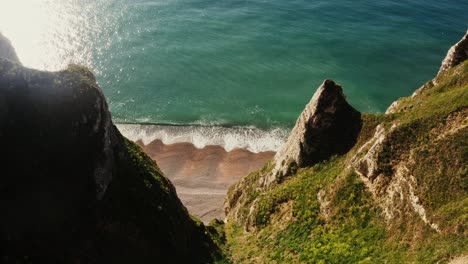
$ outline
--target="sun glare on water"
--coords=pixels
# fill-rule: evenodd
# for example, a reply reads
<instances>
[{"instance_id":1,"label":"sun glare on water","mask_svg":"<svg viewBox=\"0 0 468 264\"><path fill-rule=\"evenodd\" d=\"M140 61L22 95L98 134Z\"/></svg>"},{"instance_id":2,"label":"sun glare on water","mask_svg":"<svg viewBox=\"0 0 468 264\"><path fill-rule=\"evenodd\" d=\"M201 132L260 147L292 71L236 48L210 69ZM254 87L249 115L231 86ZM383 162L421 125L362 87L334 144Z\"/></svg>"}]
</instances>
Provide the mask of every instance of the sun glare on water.
<instances>
[{"instance_id":1,"label":"sun glare on water","mask_svg":"<svg viewBox=\"0 0 468 264\"><path fill-rule=\"evenodd\" d=\"M19 58L24 65L30 67L43 70L49 70L53 71L63 69L70 63L79 63L88 66L92 66L92 49L88 40L93 36L89 34L91 28L96 28L93 18L88 16L86 10L92 7L84 1L62 0L0 0L0 30L6 37L10 39L17 52Z\"/></svg>"}]
</instances>

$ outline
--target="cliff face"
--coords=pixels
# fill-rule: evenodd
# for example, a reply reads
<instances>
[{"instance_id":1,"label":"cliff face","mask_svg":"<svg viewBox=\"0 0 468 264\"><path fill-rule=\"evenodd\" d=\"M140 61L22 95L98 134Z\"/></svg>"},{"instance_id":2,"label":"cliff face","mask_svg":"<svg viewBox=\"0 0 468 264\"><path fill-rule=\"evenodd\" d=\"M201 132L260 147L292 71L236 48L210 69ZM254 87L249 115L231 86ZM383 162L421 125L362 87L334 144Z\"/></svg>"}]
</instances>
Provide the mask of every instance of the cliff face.
<instances>
[{"instance_id":1,"label":"cliff face","mask_svg":"<svg viewBox=\"0 0 468 264\"><path fill-rule=\"evenodd\" d=\"M393 103L386 112L390 117L395 116L394 120L380 124L376 128L373 137L359 148L357 152L352 158L350 165L363 181L378 201L388 224L392 225L395 219L402 219L409 211L434 231L439 232L464 228L462 214L451 220L454 226L446 226L449 220L441 216L435 217L429 217L434 213L434 209L443 205L449 207L450 202L459 202L452 197L458 197L462 199L466 196L465 173L466 144L468 113L468 97L466 87L467 82L468 32L460 41L450 48L444 60L436 77L421 87L409 98L403 98ZM437 217L444 220L436 221Z\"/></svg>"},{"instance_id":2,"label":"cliff face","mask_svg":"<svg viewBox=\"0 0 468 264\"><path fill-rule=\"evenodd\" d=\"M287 176L292 173L289 169L293 166L300 168L310 166L327 159L333 155L344 154L354 145L361 127L361 122L360 113L347 103L341 87L331 80L325 80L315 93L296 122L295 126L292 130L288 139L276 155L273 162L275 166L272 173Z\"/></svg>"},{"instance_id":3,"label":"cliff face","mask_svg":"<svg viewBox=\"0 0 468 264\"><path fill-rule=\"evenodd\" d=\"M450 48L446 56L443 61L438 73L437 76L441 76L443 73L463 62L468 59L468 31L460 41Z\"/></svg>"},{"instance_id":4,"label":"cliff face","mask_svg":"<svg viewBox=\"0 0 468 264\"><path fill-rule=\"evenodd\" d=\"M192 219L176 195L174 187L162 174L154 161L145 155L139 147L122 137L112 123L105 99L92 74L84 67L73 65L61 72L44 72L22 67L11 55L8 59L0 58L0 143L4 154L1 160L0 187L0 210L2 214L0 221L0 243L1 261L6 263L22 261L62 263L76 262L85 263L144 263L158 261L165 263L206 263L219 256L218 250L200 222ZM0 45L1 55L8 49L4 43Z\"/></svg>"},{"instance_id":5,"label":"cliff face","mask_svg":"<svg viewBox=\"0 0 468 264\"><path fill-rule=\"evenodd\" d=\"M301 160L314 159L314 152L301 152L308 131L305 120L311 116L309 105L301 115L290 137L272 162L263 169L246 177L229 190L225 205L227 216L227 237L235 262L244 263L272 262L283 263L340 263L359 262L378 263L382 262L397 263L417 262L422 263L445 262L454 257L468 253L466 224L468 195L466 181L466 171L468 127L468 62L464 56L467 52L466 35L461 41L451 48L436 78L427 83L410 97L400 99L391 106L385 115L353 114L348 117L348 127L354 124L359 130L356 136L346 141L349 145L342 151L332 152L320 160L289 170L291 177L274 181L265 189L264 179L274 175L277 168L284 171L283 162L291 157L299 165ZM324 141L319 148L326 148L328 142ZM331 120L336 113L330 110Z\"/></svg>"},{"instance_id":6,"label":"cliff face","mask_svg":"<svg viewBox=\"0 0 468 264\"><path fill-rule=\"evenodd\" d=\"M252 184L258 184L257 188L263 191L267 190L282 182L288 177L296 173L298 169L311 166L320 162L328 159L334 155L341 155L347 153L356 142L362 123L361 114L350 105L347 102L343 93L342 87L331 80L325 80L317 90L299 117L287 140L276 154L272 162L268 166L268 172L261 173L255 178L256 183L252 183L247 179L238 183L239 187L232 192L225 207L226 215L235 215L235 218L242 219L246 215L237 216L240 207L244 206L245 196L244 188L249 188Z\"/></svg>"},{"instance_id":7,"label":"cliff face","mask_svg":"<svg viewBox=\"0 0 468 264\"><path fill-rule=\"evenodd\" d=\"M8 59L9 60L13 62L20 63L20 62L14 48L11 44L11 43L0 31L0 58Z\"/></svg>"}]
</instances>

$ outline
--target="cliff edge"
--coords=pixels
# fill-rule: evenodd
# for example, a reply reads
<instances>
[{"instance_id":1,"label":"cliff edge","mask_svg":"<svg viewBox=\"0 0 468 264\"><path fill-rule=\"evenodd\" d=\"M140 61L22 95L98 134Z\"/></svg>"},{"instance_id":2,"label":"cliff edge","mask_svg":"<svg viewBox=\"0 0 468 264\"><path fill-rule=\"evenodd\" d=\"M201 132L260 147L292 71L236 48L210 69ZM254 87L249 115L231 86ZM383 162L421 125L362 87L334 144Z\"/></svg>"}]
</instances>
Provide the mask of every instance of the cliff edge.
<instances>
[{"instance_id":1,"label":"cliff edge","mask_svg":"<svg viewBox=\"0 0 468 264\"><path fill-rule=\"evenodd\" d=\"M0 31L0 58L8 59L9 60L16 63L20 64L20 62L15 50L11 43L9 39L7 39Z\"/></svg>"},{"instance_id":2,"label":"cliff edge","mask_svg":"<svg viewBox=\"0 0 468 264\"><path fill-rule=\"evenodd\" d=\"M47 263L165 263L209 263L220 257L219 250L208 235L204 225L191 217L176 195L175 188L162 174L155 162L145 155L139 147L122 136L112 122L105 98L92 73L83 66L72 65L60 72L45 72L23 67L10 52L9 43L0 39L0 55L8 55L6 59L0 57L0 142L4 154L0 162L0 210L2 214L0 221L0 261L4 263L32 262Z\"/></svg>"},{"instance_id":3,"label":"cliff edge","mask_svg":"<svg viewBox=\"0 0 468 264\"><path fill-rule=\"evenodd\" d=\"M468 59L468 30L467 32L462 39L450 48L447 54L442 63L438 73L437 76L439 76L445 72L463 62Z\"/></svg>"},{"instance_id":4,"label":"cliff edge","mask_svg":"<svg viewBox=\"0 0 468 264\"><path fill-rule=\"evenodd\" d=\"M467 34L448 53L437 76L425 84L410 97L401 98L390 107L386 114L360 114L344 106L347 125L330 132L324 132L321 126L329 122L315 123L315 117L325 114L328 120L339 119L336 111L317 111L320 107L313 107L325 86L330 85L330 81L325 81L300 117L288 140L274 159L261 170L249 175L230 188L225 201L227 241L235 263L445 263L455 259L461 259L468 254L468 228L467 223L468 193L466 167L468 139L468 85ZM337 137L329 141L328 135L347 133L351 135L348 139ZM327 146L337 144L342 148L332 152ZM277 172L287 172L288 177L272 177ZM328 151L319 159L315 159L320 151ZM334 92L335 98L343 100L339 92ZM334 106L321 109L339 109Z\"/></svg>"}]
</instances>

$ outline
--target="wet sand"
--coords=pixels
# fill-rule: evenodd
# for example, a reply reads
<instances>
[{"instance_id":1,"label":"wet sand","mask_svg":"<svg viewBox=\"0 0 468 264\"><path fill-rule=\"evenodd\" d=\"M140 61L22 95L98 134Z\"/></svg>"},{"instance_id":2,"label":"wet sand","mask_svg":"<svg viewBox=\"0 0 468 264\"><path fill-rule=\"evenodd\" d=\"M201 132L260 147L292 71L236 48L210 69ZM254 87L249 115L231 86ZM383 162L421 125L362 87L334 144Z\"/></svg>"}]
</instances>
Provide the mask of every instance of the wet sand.
<instances>
[{"instance_id":1,"label":"wet sand","mask_svg":"<svg viewBox=\"0 0 468 264\"><path fill-rule=\"evenodd\" d=\"M197 149L192 143L178 143L170 145L164 145L160 140L156 140L145 146L141 141L136 141L149 156L155 160L163 172L171 181L176 187L178 195L191 214L196 216L206 223L215 218L224 219L223 201L228 189L233 184L250 173L263 167L266 162L273 157L275 153L270 151L258 153L254 153L244 149L236 149L226 153L225 148L218 146L207 146L202 149Z\"/></svg>"}]
</instances>

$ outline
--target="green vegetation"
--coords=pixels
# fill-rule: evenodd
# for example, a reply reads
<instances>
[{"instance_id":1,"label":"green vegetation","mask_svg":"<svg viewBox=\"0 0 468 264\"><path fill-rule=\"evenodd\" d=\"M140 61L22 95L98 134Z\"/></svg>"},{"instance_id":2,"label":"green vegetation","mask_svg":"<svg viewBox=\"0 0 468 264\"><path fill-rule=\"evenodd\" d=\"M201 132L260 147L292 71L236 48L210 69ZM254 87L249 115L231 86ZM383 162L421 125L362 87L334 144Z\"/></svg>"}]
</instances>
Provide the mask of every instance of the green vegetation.
<instances>
[{"instance_id":1,"label":"green vegetation","mask_svg":"<svg viewBox=\"0 0 468 264\"><path fill-rule=\"evenodd\" d=\"M128 152L128 161L136 169L132 171L132 174L138 175L141 177L145 177L142 182L145 182L147 188L153 187L154 183L153 181L156 181L156 186L160 188L165 193L169 193L169 187L171 184L168 179L163 176L162 177L162 173L154 160L150 158L143 152L139 146L132 142L126 139L124 139L125 148Z\"/></svg>"},{"instance_id":2,"label":"green vegetation","mask_svg":"<svg viewBox=\"0 0 468 264\"><path fill-rule=\"evenodd\" d=\"M131 260L140 263L145 263L151 259L165 259L170 256L171 261L179 262L194 261L198 263L210 263L216 260L222 260L223 256L218 246L213 241L208 230L201 221L189 215L185 208L177 197L173 186L168 179L164 177L154 161L146 155L138 145L118 135L122 143L119 149L117 160L118 172L108 189L101 208L107 222L106 230L102 230L103 239L108 243L116 243L109 241L125 238L126 243L126 252L133 252ZM122 255L118 255L117 262L122 263Z\"/></svg>"},{"instance_id":3,"label":"green vegetation","mask_svg":"<svg viewBox=\"0 0 468 264\"><path fill-rule=\"evenodd\" d=\"M415 97L402 98L395 112L387 115L362 115L363 124L357 143L347 154L335 157L309 168L300 169L292 168L296 173L292 176L281 180L265 191L257 185L260 178L271 171L271 164L267 164L262 170L251 174L230 189L227 197L230 208L237 206L236 216L229 220L225 228L229 253L234 263L405 263L409 262L424 263L446 262L453 257L468 253L468 195L467 161L468 157L468 60L438 77L435 86L429 81ZM373 136L378 124L385 128L386 135L376 159L381 188L385 189L392 180L399 165L409 169L404 179L413 183L414 193L418 198L417 203L423 207L430 223L437 223L439 232L423 221L408 200L396 209L384 208L388 210L398 210L390 222L384 218L381 198L371 193L362 180L350 166L352 158L356 158L357 150Z\"/></svg>"},{"instance_id":4,"label":"green vegetation","mask_svg":"<svg viewBox=\"0 0 468 264\"><path fill-rule=\"evenodd\" d=\"M377 214L378 209L372 205L370 194L366 190L361 180L353 173L343 174L344 168L343 158L335 158L330 161L318 164L309 169L301 170L296 176L289 179L270 192L259 195L258 206L253 213L256 217L255 225L259 232L244 233L237 224L229 224L227 229L228 235L228 243L234 254L233 259L239 263L256 263L259 253L262 261L276 263L294 263L298 262L337 263L370 259L377 249L379 240L383 237L385 228ZM330 212L323 214L320 203L317 197L321 189L326 193L324 199L332 199L327 201Z\"/></svg>"},{"instance_id":5,"label":"green vegetation","mask_svg":"<svg viewBox=\"0 0 468 264\"><path fill-rule=\"evenodd\" d=\"M44 72L26 68L14 62L0 59L0 97L5 106L4 117L8 124L1 127L0 132L5 139L1 147L10 155L5 158L2 179L2 211L7 213L2 216L0 241L2 253L0 263L135 263L211 263L218 260L223 261L223 255L218 245L214 242L208 229L198 220L191 217L176 195L175 189L168 179L163 176L156 163L134 143L124 138L112 124L105 99L91 72L83 66L69 66L66 70L58 72ZM24 166L26 160L29 165Z\"/></svg>"},{"instance_id":6,"label":"green vegetation","mask_svg":"<svg viewBox=\"0 0 468 264\"><path fill-rule=\"evenodd\" d=\"M399 127L387 139L384 145L384 155L380 155L383 174L392 175L395 164L403 160L411 160L408 165L411 174L415 177L418 184L417 194L423 200L426 209L444 228L464 230L468 211L467 207L459 207L466 198L468 187L467 173L468 147L468 131L467 127L468 103L468 60L437 78L437 85L426 84L424 89L414 98L404 98L399 108L404 110L394 115Z\"/></svg>"},{"instance_id":7,"label":"green vegetation","mask_svg":"<svg viewBox=\"0 0 468 264\"><path fill-rule=\"evenodd\" d=\"M218 219L215 219L210 222L206 228L208 233L211 238L221 251L223 256L222 258L215 258L215 263L220 264L224 264L231 263L231 262L227 257L231 254L227 245L227 240L225 230L225 225L223 221Z\"/></svg>"}]
</instances>

